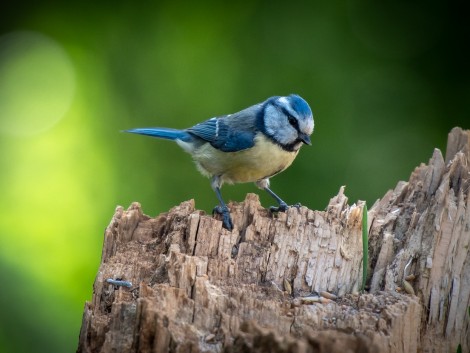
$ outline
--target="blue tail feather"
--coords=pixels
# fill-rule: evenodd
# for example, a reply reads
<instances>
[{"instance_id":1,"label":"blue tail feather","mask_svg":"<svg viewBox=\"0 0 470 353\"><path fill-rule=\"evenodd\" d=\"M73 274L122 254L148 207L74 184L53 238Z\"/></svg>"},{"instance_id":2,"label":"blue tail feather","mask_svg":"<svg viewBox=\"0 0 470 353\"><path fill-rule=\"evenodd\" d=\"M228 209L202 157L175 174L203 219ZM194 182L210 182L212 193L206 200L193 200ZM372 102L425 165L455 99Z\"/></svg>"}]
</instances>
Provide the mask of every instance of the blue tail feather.
<instances>
[{"instance_id":1,"label":"blue tail feather","mask_svg":"<svg viewBox=\"0 0 470 353\"><path fill-rule=\"evenodd\" d=\"M164 139L173 140L178 139L187 142L191 139L191 135L187 132L183 130L174 129L170 128L138 128L134 129L126 130L123 132L145 135Z\"/></svg>"}]
</instances>

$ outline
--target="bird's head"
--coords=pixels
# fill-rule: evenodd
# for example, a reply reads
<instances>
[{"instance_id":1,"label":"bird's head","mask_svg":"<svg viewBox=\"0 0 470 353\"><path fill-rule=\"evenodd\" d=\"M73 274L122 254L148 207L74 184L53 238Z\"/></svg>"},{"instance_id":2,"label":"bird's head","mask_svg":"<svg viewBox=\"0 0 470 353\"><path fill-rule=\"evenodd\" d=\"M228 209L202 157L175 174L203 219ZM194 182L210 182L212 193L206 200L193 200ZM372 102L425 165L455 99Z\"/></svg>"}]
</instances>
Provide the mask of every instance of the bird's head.
<instances>
[{"instance_id":1,"label":"bird's head","mask_svg":"<svg viewBox=\"0 0 470 353\"><path fill-rule=\"evenodd\" d=\"M295 151L299 149L303 143L311 145L310 137L314 128L313 114L308 104L304 99L297 95L292 94L285 97L272 97L266 101L263 117L263 132L273 141L286 150Z\"/></svg>"}]
</instances>

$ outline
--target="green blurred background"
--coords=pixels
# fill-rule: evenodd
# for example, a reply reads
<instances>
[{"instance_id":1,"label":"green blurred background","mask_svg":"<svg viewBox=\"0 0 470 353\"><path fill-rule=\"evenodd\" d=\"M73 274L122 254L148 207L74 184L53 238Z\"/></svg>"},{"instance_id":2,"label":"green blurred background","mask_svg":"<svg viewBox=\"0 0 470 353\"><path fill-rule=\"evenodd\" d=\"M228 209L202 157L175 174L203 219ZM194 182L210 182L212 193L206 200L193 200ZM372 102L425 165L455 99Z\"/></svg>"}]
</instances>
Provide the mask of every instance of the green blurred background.
<instances>
[{"instance_id":1,"label":"green blurred background","mask_svg":"<svg viewBox=\"0 0 470 353\"><path fill-rule=\"evenodd\" d=\"M144 4L135 2L12 2L0 5L0 352L70 352L76 350L84 302L91 298L93 281L100 261L103 232L118 205L126 206L137 200L151 217L193 197L198 208L210 211L216 202L208 180L198 174L189 157L173 143L119 133L125 128L154 126L187 127L213 116L235 112L274 95L300 94L311 104L316 123L312 147L304 147L292 167L271 181L273 189L289 203L297 202L322 211L343 184L351 202L366 199L370 205L400 180L407 180L414 167L429 160L435 146L444 149L448 131L454 126L469 127L469 25L462 5L452 1L354 1L306 2L253 1L248 3L194 2L164 1ZM241 202L247 192L258 192L265 206L273 202L252 185L224 186L224 198Z\"/></svg>"}]
</instances>

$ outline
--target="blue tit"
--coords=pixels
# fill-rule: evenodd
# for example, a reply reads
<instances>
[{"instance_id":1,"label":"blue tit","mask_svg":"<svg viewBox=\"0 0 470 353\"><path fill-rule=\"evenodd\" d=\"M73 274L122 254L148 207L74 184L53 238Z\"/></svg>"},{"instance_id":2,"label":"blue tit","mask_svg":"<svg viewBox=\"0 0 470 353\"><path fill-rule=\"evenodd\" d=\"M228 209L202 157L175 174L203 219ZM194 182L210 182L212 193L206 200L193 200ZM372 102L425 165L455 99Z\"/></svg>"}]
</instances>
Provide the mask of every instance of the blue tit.
<instances>
[{"instance_id":1,"label":"blue tit","mask_svg":"<svg viewBox=\"0 0 470 353\"><path fill-rule=\"evenodd\" d=\"M270 189L269 179L289 167L297 155L301 146L305 144L311 145L310 137L314 128L313 114L307 102L298 95L293 94L285 97L274 96L261 103L254 105L236 113L212 118L187 129L181 130L169 128L139 128L124 131L131 133L146 135L175 141L180 147L191 155L199 171L204 175L211 178L211 185L219 201L219 206L215 207L214 211L222 215L223 226L230 231L233 227L229 211L222 197L220 189L224 183L236 183L255 182L256 186L267 191L278 203L278 207L271 207L271 212L286 211L289 206Z\"/></svg>"}]
</instances>

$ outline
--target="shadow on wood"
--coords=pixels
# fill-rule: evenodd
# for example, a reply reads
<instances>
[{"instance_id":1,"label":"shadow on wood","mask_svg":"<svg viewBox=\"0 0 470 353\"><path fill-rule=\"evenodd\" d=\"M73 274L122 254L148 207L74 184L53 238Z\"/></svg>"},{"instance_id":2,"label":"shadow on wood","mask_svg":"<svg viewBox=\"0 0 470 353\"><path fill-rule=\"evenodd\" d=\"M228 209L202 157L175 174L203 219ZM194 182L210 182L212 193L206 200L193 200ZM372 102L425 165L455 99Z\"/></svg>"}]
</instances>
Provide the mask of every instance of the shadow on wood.
<instances>
[{"instance_id":1,"label":"shadow on wood","mask_svg":"<svg viewBox=\"0 0 470 353\"><path fill-rule=\"evenodd\" d=\"M343 186L324 211L291 208L275 217L262 207L256 194L248 194L244 202L229 204L235 228L232 232L222 229L221 222L195 209L192 199L155 218L145 216L136 202L126 212L119 206L105 234L101 264L95 281L92 301L85 305L78 352L419 352L456 352L459 343L464 351L470 351L470 252L470 191L470 132L455 127L450 134L445 161L439 150L435 150L429 164L417 167L407 182L400 182L369 210L369 262L368 294L358 294L362 278L362 202L348 206ZM133 283L130 288L107 283L108 278L121 279Z\"/></svg>"}]
</instances>

